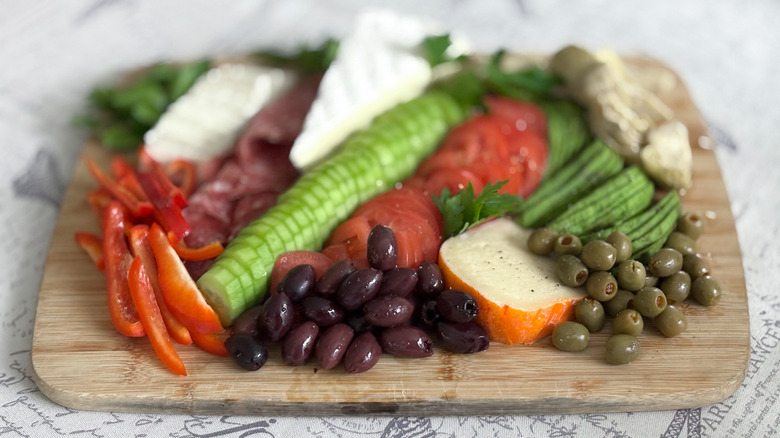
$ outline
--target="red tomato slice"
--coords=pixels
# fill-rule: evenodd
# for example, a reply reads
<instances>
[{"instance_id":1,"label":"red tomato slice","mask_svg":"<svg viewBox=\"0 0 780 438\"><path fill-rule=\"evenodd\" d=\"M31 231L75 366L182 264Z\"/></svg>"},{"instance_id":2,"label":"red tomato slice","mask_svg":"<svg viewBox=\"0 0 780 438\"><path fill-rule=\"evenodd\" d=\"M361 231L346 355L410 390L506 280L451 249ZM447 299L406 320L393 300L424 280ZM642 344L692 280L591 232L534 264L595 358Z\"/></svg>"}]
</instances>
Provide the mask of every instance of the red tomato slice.
<instances>
[{"instance_id":1,"label":"red tomato slice","mask_svg":"<svg viewBox=\"0 0 780 438\"><path fill-rule=\"evenodd\" d=\"M341 243L330 245L325 247L321 252L328 257L334 263L338 261L350 259L350 255L346 245L347 244Z\"/></svg>"},{"instance_id":2,"label":"red tomato slice","mask_svg":"<svg viewBox=\"0 0 780 438\"><path fill-rule=\"evenodd\" d=\"M471 182L474 188L476 194L480 193L484 187L484 183L481 177L466 168L444 168L438 170L431 175L428 180L426 186L428 192L433 195L440 196L442 191L445 187L449 189L450 193L453 194L468 186L468 183Z\"/></svg>"},{"instance_id":3,"label":"red tomato slice","mask_svg":"<svg viewBox=\"0 0 780 438\"><path fill-rule=\"evenodd\" d=\"M484 103L487 108L489 113L510 119L518 130L527 130L534 131L542 135L546 140L547 134L547 118L545 112L535 104L497 95L489 95L484 98Z\"/></svg>"},{"instance_id":4,"label":"red tomato slice","mask_svg":"<svg viewBox=\"0 0 780 438\"><path fill-rule=\"evenodd\" d=\"M443 230L443 220L440 212L430 195L426 194L421 190L412 189L412 188L403 187L399 189L392 189L377 196L367 203L370 208L370 203L379 203L391 209L406 210L414 211L424 217L440 235ZM368 207L360 206L352 216L362 215L363 210Z\"/></svg>"},{"instance_id":5,"label":"red tomato slice","mask_svg":"<svg viewBox=\"0 0 780 438\"><path fill-rule=\"evenodd\" d=\"M400 268L411 268L416 269L424 260L420 244L420 240L418 235L413 229L405 228L394 229L394 232L398 247L398 253L397 266Z\"/></svg>"},{"instance_id":6,"label":"red tomato slice","mask_svg":"<svg viewBox=\"0 0 780 438\"><path fill-rule=\"evenodd\" d=\"M423 261L436 261L438 254L438 250L441 243L441 234L429 222L424 216L404 206L394 208L383 203L372 200L362 208L360 213L367 219L371 225L382 224L387 226L393 230L398 241L399 261L399 266L402 266L401 259L408 260L404 264L411 263L410 267L415 267ZM406 236L410 231L412 235Z\"/></svg>"},{"instance_id":7,"label":"red tomato slice","mask_svg":"<svg viewBox=\"0 0 780 438\"><path fill-rule=\"evenodd\" d=\"M317 280L333 263L329 257L319 252L301 250L297 251L292 251L281 254L277 259L272 270L271 277L271 286L270 291L276 294L276 286L293 267L303 264L313 265Z\"/></svg>"},{"instance_id":8,"label":"red tomato slice","mask_svg":"<svg viewBox=\"0 0 780 438\"><path fill-rule=\"evenodd\" d=\"M440 146L440 150L447 150L452 149L461 151L464 161L459 164L464 165L478 158L504 160L509 156L506 140L502 133L501 126L496 119L490 116L478 115L462 123L450 131Z\"/></svg>"}]
</instances>

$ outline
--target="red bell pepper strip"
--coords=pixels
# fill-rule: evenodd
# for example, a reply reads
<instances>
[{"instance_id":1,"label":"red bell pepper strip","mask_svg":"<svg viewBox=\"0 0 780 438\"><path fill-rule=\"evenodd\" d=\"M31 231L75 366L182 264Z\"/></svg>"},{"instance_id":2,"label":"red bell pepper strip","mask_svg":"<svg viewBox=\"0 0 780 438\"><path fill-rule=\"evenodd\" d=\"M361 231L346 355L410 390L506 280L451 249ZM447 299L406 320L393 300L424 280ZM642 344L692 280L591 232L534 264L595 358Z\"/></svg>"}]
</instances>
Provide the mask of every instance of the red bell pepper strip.
<instances>
[{"instance_id":1,"label":"red bell pepper strip","mask_svg":"<svg viewBox=\"0 0 780 438\"><path fill-rule=\"evenodd\" d=\"M95 264L97 269L101 271L105 270L105 263L103 249L103 242L101 238L91 233L83 232L76 232L74 235L76 241L80 246L89 256Z\"/></svg>"},{"instance_id":2,"label":"red bell pepper strip","mask_svg":"<svg viewBox=\"0 0 780 438\"><path fill-rule=\"evenodd\" d=\"M208 334L192 332L193 342L201 349L213 355L225 357L229 355L222 338L219 334Z\"/></svg>"},{"instance_id":3,"label":"red bell pepper strip","mask_svg":"<svg viewBox=\"0 0 780 438\"><path fill-rule=\"evenodd\" d=\"M178 343L184 345L188 345L192 344L192 338L188 329L175 317L166 304L159 284L158 271L154 255L148 237L148 231L149 227L145 225L136 225L130 231L130 242L133 253L136 257L140 257L152 288L164 322L170 336Z\"/></svg>"},{"instance_id":4,"label":"red bell pepper strip","mask_svg":"<svg viewBox=\"0 0 780 438\"><path fill-rule=\"evenodd\" d=\"M187 206L187 201L182 190L171 181L165 169L145 151L144 147L139 148L139 158L149 172L153 173L165 191L173 200L176 205L182 208Z\"/></svg>"},{"instance_id":5,"label":"red bell pepper strip","mask_svg":"<svg viewBox=\"0 0 780 438\"><path fill-rule=\"evenodd\" d=\"M192 162L185 160L173 160L166 167L167 174L171 176L172 181L175 180L178 182L178 186L181 190L186 198L189 198L195 190L197 183L197 174L195 166Z\"/></svg>"},{"instance_id":6,"label":"red bell pepper strip","mask_svg":"<svg viewBox=\"0 0 780 438\"><path fill-rule=\"evenodd\" d=\"M128 281L130 291L144 327L155 352L162 362L174 373L180 375L187 375L184 364L176 351L173 343L164 323L161 311L156 300L155 293L140 256L136 256L130 265Z\"/></svg>"},{"instance_id":7,"label":"red bell pepper strip","mask_svg":"<svg viewBox=\"0 0 780 438\"><path fill-rule=\"evenodd\" d=\"M113 199L110 193L101 187L101 188L91 191L87 195L87 199L98 218L101 222L104 215L104 211L107 206Z\"/></svg>"},{"instance_id":8,"label":"red bell pepper strip","mask_svg":"<svg viewBox=\"0 0 780 438\"><path fill-rule=\"evenodd\" d=\"M105 274L107 286L107 297L109 313L113 325L121 334L132 337L140 337L145 335L145 331L133 302L127 281L129 268L132 258L125 240L125 213L121 204L117 201L111 201L106 208L103 223L103 249L105 264Z\"/></svg>"},{"instance_id":9,"label":"red bell pepper strip","mask_svg":"<svg viewBox=\"0 0 780 438\"><path fill-rule=\"evenodd\" d=\"M86 163L90 171L100 184L105 189L117 200L121 202L130 212L135 217L143 217L152 213L154 207L148 201L141 200L129 190L112 179L98 168L91 160L87 159Z\"/></svg>"},{"instance_id":10,"label":"red bell pepper strip","mask_svg":"<svg viewBox=\"0 0 780 438\"><path fill-rule=\"evenodd\" d=\"M157 175L151 172L142 172L138 174L138 180L141 186L161 218L160 222L165 226L166 230L172 231L179 241L189 234L191 227L184 217L180 208L174 201L168 193L166 193ZM156 219L158 214L155 214Z\"/></svg>"},{"instance_id":11,"label":"red bell pepper strip","mask_svg":"<svg viewBox=\"0 0 780 438\"><path fill-rule=\"evenodd\" d=\"M205 299L167 238L166 234L158 224L153 223L149 231L149 239L157 262L159 281L166 304L171 311L191 332L206 333L216 333L221 332L223 328L216 313Z\"/></svg>"},{"instance_id":12,"label":"red bell pepper strip","mask_svg":"<svg viewBox=\"0 0 780 438\"><path fill-rule=\"evenodd\" d=\"M167 235L169 241L174 248L179 257L185 260L192 261L197 261L206 260L219 256L224 250L224 246L217 240L198 248L189 248L183 240L178 240L173 232L169 231Z\"/></svg>"}]
</instances>

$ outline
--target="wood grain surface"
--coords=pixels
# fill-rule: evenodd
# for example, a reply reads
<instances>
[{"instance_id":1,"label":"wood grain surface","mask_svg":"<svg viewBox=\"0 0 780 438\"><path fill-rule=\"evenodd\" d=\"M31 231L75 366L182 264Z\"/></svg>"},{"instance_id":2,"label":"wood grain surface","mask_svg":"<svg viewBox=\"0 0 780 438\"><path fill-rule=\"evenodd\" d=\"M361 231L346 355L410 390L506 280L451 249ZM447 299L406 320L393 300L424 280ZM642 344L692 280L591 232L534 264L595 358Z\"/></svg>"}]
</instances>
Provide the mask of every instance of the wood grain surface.
<instances>
[{"instance_id":1,"label":"wood grain surface","mask_svg":"<svg viewBox=\"0 0 780 438\"><path fill-rule=\"evenodd\" d=\"M55 402L74 409L168 413L335 416L340 415L471 415L585 413L673 409L702 406L718 402L732 394L744 379L750 351L747 297L741 255L728 197L714 152L702 146L711 145L704 122L680 79L668 68L653 60L632 60L631 65L640 78L674 109L676 116L688 126L694 153L694 185L683 197L684 209L706 213L708 229L698 248L711 259L713 273L723 285L722 301L709 309L695 304L687 304L688 332L667 340L649 323L640 337L642 352L640 358L629 365L613 366L603 361L604 345L612 327L592 335L589 347L582 353L565 353L553 348L548 338L532 346L509 346L493 343L487 351L473 355L450 354L440 349L427 359L399 359L386 354L370 372L350 376L341 369L317 370L313 363L296 368L282 365L277 348L272 348L270 361L258 372L244 372L229 360L215 357L190 346L177 346L190 374L184 378L171 373L157 359L147 339L124 338L113 329L107 313L104 278L73 240L75 230L99 232L99 225L84 195L96 186L81 160L63 202L46 265L38 302L32 350L34 378L41 391ZM108 155L89 143L83 153L105 165Z\"/></svg>"}]
</instances>

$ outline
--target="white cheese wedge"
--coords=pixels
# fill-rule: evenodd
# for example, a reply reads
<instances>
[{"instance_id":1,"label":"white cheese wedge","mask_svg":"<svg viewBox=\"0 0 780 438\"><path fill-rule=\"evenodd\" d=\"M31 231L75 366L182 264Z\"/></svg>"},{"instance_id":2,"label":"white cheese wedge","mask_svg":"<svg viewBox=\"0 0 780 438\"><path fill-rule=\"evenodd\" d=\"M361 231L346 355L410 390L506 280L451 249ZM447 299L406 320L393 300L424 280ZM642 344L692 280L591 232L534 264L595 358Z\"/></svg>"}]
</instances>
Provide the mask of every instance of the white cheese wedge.
<instances>
[{"instance_id":1,"label":"white cheese wedge","mask_svg":"<svg viewBox=\"0 0 780 438\"><path fill-rule=\"evenodd\" d=\"M418 54L418 48L423 39L434 31L435 27L414 18L400 16L386 11L369 11L359 16L352 32L341 42L337 56L324 75L318 94L305 120L303 130L292 147L290 159L297 168L305 170L323 159L353 132L366 127L374 117L398 104L409 100L421 94L432 79L432 70L428 62Z\"/></svg>"},{"instance_id":2,"label":"white cheese wedge","mask_svg":"<svg viewBox=\"0 0 780 438\"><path fill-rule=\"evenodd\" d=\"M188 92L175 101L165 112L157 123L144 137L146 150L156 161L167 162L176 159L185 159L198 162L226 153L233 147L237 137L250 118L282 92L288 89L294 82L296 76L289 71L246 64L229 63L213 68L198 79Z\"/></svg>"},{"instance_id":3,"label":"white cheese wedge","mask_svg":"<svg viewBox=\"0 0 780 438\"><path fill-rule=\"evenodd\" d=\"M493 340L511 344L518 343L531 343L551 333L554 325L572 317L575 304L585 296L584 289L565 286L559 282L555 273L555 263L552 258L535 255L528 250L527 241L530 231L523 229L510 219L499 218L473 228L444 242L440 250L440 261L448 285L473 293L480 305L480 316L478 320Z\"/></svg>"}]
</instances>

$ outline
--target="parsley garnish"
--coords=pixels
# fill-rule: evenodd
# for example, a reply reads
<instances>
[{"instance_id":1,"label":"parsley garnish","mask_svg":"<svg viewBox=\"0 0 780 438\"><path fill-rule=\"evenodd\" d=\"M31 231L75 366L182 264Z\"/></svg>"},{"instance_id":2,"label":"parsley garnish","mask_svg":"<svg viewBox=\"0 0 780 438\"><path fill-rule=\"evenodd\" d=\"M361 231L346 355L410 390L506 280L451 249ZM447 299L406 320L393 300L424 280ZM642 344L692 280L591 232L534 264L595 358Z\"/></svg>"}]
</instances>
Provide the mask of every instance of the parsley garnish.
<instances>
[{"instance_id":1,"label":"parsley garnish","mask_svg":"<svg viewBox=\"0 0 780 438\"><path fill-rule=\"evenodd\" d=\"M461 233L473 226L493 217L503 216L517 210L522 203L522 199L518 196L507 194L499 194L498 191L507 181L488 183L481 193L475 197L474 188L470 182L467 187L452 195L447 187L443 189L440 197L433 196L433 200L442 214L444 229L443 235L445 239Z\"/></svg>"}]
</instances>

